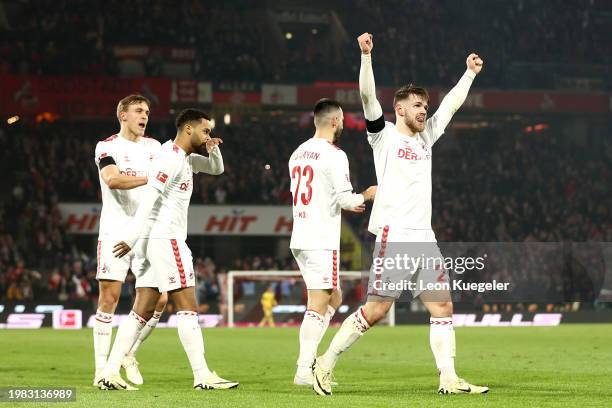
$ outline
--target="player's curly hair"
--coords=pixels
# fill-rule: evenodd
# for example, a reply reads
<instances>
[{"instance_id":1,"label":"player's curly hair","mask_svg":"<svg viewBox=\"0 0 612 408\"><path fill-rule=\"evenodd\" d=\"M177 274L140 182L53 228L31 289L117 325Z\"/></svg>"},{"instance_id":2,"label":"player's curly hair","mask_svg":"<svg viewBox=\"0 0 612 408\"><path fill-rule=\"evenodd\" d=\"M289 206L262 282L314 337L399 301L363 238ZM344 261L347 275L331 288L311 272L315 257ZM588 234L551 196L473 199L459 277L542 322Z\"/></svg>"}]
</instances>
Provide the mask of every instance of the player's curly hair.
<instances>
[{"instance_id":1,"label":"player's curly hair","mask_svg":"<svg viewBox=\"0 0 612 408\"><path fill-rule=\"evenodd\" d=\"M185 124L203 119L210 121L211 117L203 111L198 109L189 108L181 111L177 116L175 120L175 125L177 130L181 130Z\"/></svg>"},{"instance_id":2,"label":"player's curly hair","mask_svg":"<svg viewBox=\"0 0 612 408\"><path fill-rule=\"evenodd\" d=\"M403 86L396 91L394 96L393 107L400 101L404 100L408 98L410 94L413 94L419 96L425 100L425 101L429 101L429 95L426 89L421 87L414 86L412 83L407 85Z\"/></svg>"}]
</instances>

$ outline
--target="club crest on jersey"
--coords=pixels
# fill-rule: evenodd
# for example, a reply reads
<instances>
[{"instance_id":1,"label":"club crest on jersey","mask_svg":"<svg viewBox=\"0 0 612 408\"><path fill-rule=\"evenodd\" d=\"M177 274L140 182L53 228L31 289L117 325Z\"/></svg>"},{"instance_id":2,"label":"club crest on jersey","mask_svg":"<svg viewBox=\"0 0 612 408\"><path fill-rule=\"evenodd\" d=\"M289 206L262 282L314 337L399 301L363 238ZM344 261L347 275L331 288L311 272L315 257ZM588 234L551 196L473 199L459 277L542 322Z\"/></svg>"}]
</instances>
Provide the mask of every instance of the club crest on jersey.
<instances>
[{"instance_id":1,"label":"club crest on jersey","mask_svg":"<svg viewBox=\"0 0 612 408\"><path fill-rule=\"evenodd\" d=\"M168 178L168 175L160 171L159 171L156 177L157 180L165 184Z\"/></svg>"}]
</instances>

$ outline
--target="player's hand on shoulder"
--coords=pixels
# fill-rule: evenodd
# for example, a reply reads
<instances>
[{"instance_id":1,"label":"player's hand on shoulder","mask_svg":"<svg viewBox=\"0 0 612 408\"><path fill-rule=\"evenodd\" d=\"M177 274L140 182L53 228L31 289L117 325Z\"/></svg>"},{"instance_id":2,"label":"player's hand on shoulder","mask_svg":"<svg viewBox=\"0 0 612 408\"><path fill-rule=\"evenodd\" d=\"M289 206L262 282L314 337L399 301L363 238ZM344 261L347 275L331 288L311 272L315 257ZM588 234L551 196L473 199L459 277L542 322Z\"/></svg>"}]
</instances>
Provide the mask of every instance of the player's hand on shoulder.
<instances>
[{"instance_id":1,"label":"player's hand on shoulder","mask_svg":"<svg viewBox=\"0 0 612 408\"><path fill-rule=\"evenodd\" d=\"M479 55L475 53L471 53L467 58L466 63L468 69L469 69L477 75L478 74L479 74L482 69L483 64L483 60L479 57Z\"/></svg>"},{"instance_id":2,"label":"player's hand on shoulder","mask_svg":"<svg viewBox=\"0 0 612 408\"><path fill-rule=\"evenodd\" d=\"M128 253L129 253L131 249L129 245L123 241L120 241L120 242L113 246L113 253L116 258L120 258L124 256Z\"/></svg>"},{"instance_id":3,"label":"player's hand on shoulder","mask_svg":"<svg viewBox=\"0 0 612 408\"><path fill-rule=\"evenodd\" d=\"M366 32L361 35L357 38L361 52L364 54L370 54L373 48L373 38L372 34Z\"/></svg>"},{"instance_id":4,"label":"player's hand on shoulder","mask_svg":"<svg viewBox=\"0 0 612 408\"><path fill-rule=\"evenodd\" d=\"M206 143L206 148L208 153L211 153L215 146L217 146L223 143L222 139L218 138L210 138Z\"/></svg>"},{"instance_id":5,"label":"player's hand on shoulder","mask_svg":"<svg viewBox=\"0 0 612 408\"><path fill-rule=\"evenodd\" d=\"M375 197L377 189L377 186L371 186L369 187L361 193L364 197L364 200L367 201L373 201Z\"/></svg>"}]
</instances>

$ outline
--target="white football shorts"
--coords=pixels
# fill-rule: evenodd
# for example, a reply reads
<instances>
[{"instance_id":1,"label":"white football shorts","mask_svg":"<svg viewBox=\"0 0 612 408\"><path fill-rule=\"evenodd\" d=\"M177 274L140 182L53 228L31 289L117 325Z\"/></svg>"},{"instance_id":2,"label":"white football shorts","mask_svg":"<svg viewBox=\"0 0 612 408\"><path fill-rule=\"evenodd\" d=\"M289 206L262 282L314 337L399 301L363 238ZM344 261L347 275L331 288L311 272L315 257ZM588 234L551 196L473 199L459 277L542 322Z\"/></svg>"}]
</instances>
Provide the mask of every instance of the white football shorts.
<instances>
[{"instance_id":1,"label":"white football shorts","mask_svg":"<svg viewBox=\"0 0 612 408\"><path fill-rule=\"evenodd\" d=\"M97 251L97 263L96 280L108 280L124 282L130 268L136 277L143 267L144 261L142 254L131 251L122 258L116 258L113 253L113 248L117 241L112 239L98 240Z\"/></svg>"},{"instance_id":2,"label":"white football shorts","mask_svg":"<svg viewBox=\"0 0 612 408\"><path fill-rule=\"evenodd\" d=\"M313 250L291 249L306 285L307 289L337 289L340 285L338 276L339 250L321 250L317 249Z\"/></svg>"},{"instance_id":3,"label":"white football shorts","mask_svg":"<svg viewBox=\"0 0 612 408\"><path fill-rule=\"evenodd\" d=\"M444 263L433 230L429 229L420 230L408 229L386 225L377 234L372 266L370 270L368 289L368 295L399 298L404 290L410 290L414 299L430 287L438 287L449 282L448 272L444 268Z\"/></svg>"},{"instance_id":4,"label":"white football shorts","mask_svg":"<svg viewBox=\"0 0 612 408\"><path fill-rule=\"evenodd\" d=\"M193 264L192 254L185 241L173 239L153 238L140 238L137 243L134 251L138 253L143 252L146 259L144 263L144 267L140 269L140 276L137 276L136 287L153 287L158 288L159 292L166 292L178 289L195 286L195 276Z\"/></svg>"}]
</instances>

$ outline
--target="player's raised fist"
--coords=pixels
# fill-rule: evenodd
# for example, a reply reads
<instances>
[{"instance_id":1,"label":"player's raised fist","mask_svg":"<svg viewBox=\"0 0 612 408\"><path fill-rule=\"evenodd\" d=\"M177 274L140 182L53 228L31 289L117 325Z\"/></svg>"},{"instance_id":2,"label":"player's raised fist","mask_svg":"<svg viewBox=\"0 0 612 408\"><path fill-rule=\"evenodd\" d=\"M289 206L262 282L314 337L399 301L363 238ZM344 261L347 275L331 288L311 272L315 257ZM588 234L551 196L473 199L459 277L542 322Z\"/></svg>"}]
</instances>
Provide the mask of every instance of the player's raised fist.
<instances>
[{"instance_id":1,"label":"player's raised fist","mask_svg":"<svg viewBox=\"0 0 612 408\"><path fill-rule=\"evenodd\" d=\"M476 75L480 73L481 70L483 65L483 60L477 55L479 54L471 53L467 58L466 62L467 66L468 70L469 69L476 74Z\"/></svg>"},{"instance_id":2,"label":"player's raised fist","mask_svg":"<svg viewBox=\"0 0 612 408\"><path fill-rule=\"evenodd\" d=\"M373 45L373 36L369 33L366 32L361 35L357 38L362 53L364 54L368 54L372 51Z\"/></svg>"}]
</instances>

